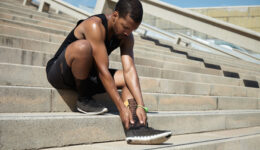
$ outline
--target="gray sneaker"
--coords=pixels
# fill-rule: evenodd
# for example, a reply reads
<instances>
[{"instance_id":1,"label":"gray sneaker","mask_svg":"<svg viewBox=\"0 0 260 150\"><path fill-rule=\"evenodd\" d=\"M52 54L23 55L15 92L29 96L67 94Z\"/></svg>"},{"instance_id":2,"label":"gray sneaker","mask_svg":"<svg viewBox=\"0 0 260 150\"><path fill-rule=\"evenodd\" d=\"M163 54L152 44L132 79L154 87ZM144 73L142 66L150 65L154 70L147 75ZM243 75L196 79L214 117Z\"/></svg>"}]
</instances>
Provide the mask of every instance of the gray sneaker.
<instances>
[{"instance_id":1,"label":"gray sneaker","mask_svg":"<svg viewBox=\"0 0 260 150\"><path fill-rule=\"evenodd\" d=\"M102 114L108 111L108 109L100 104L99 104L94 100L91 98L82 97L78 99L76 106L78 111L89 115L97 115Z\"/></svg>"}]
</instances>

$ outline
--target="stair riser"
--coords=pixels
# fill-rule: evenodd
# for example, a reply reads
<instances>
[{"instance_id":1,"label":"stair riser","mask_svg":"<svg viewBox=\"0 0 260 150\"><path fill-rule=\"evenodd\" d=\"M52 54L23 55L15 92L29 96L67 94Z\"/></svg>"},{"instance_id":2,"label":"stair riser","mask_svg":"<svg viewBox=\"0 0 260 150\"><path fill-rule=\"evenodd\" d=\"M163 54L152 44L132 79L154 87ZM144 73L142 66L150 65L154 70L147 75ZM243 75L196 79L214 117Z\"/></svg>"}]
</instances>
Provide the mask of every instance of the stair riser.
<instances>
[{"instance_id":1,"label":"stair riser","mask_svg":"<svg viewBox=\"0 0 260 150\"><path fill-rule=\"evenodd\" d=\"M236 86L231 86L211 84L205 84L189 82L173 80L163 79L144 77L140 77L140 82L143 92L161 93L176 94L202 95L221 96L227 96L250 97L260 97L259 89L255 88L248 88ZM18 85L23 86L44 87L51 87L47 80L45 69L44 67L35 67L27 66L0 64L0 68L4 73L0 74L0 85Z\"/></svg>"},{"instance_id":2,"label":"stair riser","mask_svg":"<svg viewBox=\"0 0 260 150\"><path fill-rule=\"evenodd\" d=\"M86 119L82 118L65 118L35 119L33 118L29 119L7 120L1 121L0 125L1 135L1 144L3 149L29 149L47 147L68 145L85 143L100 142L108 141L121 140L124 138L123 129L118 117L93 117Z\"/></svg>"},{"instance_id":3,"label":"stair riser","mask_svg":"<svg viewBox=\"0 0 260 150\"><path fill-rule=\"evenodd\" d=\"M192 49L182 47L178 45L173 45L176 49L186 52L190 53L189 54L189 55L197 57L205 56L205 58L210 58L212 61L212 59L215 60L224 61L222 60L226 61L230 61L228 62L232 61L235 63L233 64L239 63L239 65L243 65L247 64L247 66L257 66L255 67L259 66L259 65L252 63L248 62L238 59L234 59L234 58L223 55L218 55L210 53L208 53L200 51L195 51Z\"/></svg>"},{"instance_id":4,"label":"stair riser","mask_svg":"<svg viewBox=\"0 0 260 150\"><path fill-rule=\"evenodd\" d=\"M10 20L0 18L0 22L2 26L3 25L15 27L20 28L31 29L47 33L49 33L65 36L69 34L69 31L59 30L43 27L35 25L22 22Z\"/></svg>"},{"instance_id":5,"label":"stair riser","mask_svg":"<svg viewBox=\"0 0 260 150\"><path fill-rule=\"evenodd\" d=\"M46 88L28 88L24 87L2 86L0 88L0 92L2 96L0 96L0 113L14 113L37 112L70 112L75 111L75 106L77 98L76 92L69 90L58 90ZM252 98L241 97L237 98L231 97L218 97L200 96L178 95L159 94L153 93L142 93L145 104L149 109L151 111L185 111L208 110L214 110L218 109L221 110L244 109L260 109L260 99ZM100 103L108 107L110 111L118 111L112 101L106 93L94 96L94 98Z\"/></svg>"},{"instance_id":6,"label":"stair riser","mask_svg":"<svg viewBox=\"0 0 260 150\"><path fill-rule=\"evenodd\" d=\"M187 72L180 72L176 70L177 71L163 70L158 68L154 68L146 66L140 65L139 66L137 62L136 67L137 71L140 76L152 77L170 79L181 80L195 82L209 83L224 84L232 85L243 86L243 82L242 80L226 78L222 77L214 76L206 76L203 74L194 74ZM39 52L21 50L17 49L1 48L0 51L0 62L8 63L21 64L29 65L42 66L46 66L48 60L52 58L52 54L41 53ZM113 68L121 69L122 64L121 66L120 59L121 59L119 55L115 54L110 54L112 55L110 61L110 67ZM142 61L146 61L151 62L148 60L144 60ZM139 59L142 60L141 58Z\"/></svg>"},{"instance_id":7,"label":"stair riser","mask_svg":"<svg viewBox=\"0 0 260 150\"><path fill-rule=\"evenodd\" d=\"M260 138L259 134L258 136L257 134L256 136L242 137L235 139L233 139L214 141L208 143L202 144L204 143L198 144L193 144L185 147L185 146L178 148L178 150L232 150L258 150L259 146L260 148L260 142L259 144ZM170 150L175 150L175 148L171 148L171 147L167 149Z\"/></svg>"},{"instance_id":8,"label":"stair riser","mask_svg":"<svg viewBox=\"0 0 260 150\"><path fill-rule=\"evenodd\" d=\"M56 43L48 42L40 40L33 40L31 39L32 37L29 39L14 36L0 35L0 44L4 46L8 46L16 48L21 48L30 50L34 50L51 53L55 53L60 46L60 44ZM191 66L203 67L204 69L204 64L200 62L196 62L188 60L187 59L169 56L164 55L156 53L153 53L143 49L135 49L137 56L140 55L146 58L150 58L156 60L162 61L166 61L170 62L183 64ZM217 72L216 70L213 71Z\"/></svg>"},{"instance_id":9,"label":"stair riser","mask_svg":"<svg viewBox=\"0 0 260 150\"><path fill-rule=\"evenodd\" d=\"M65 37L66 36L60 36L58 35L45 33L33 30L26 29L22 28L16 28L16 27L0 25L0 30L1 34L3 34L13 36L20 36L24 38L28 38L36 40L45 41L45 42L62 43L64 41Z\"/></svg>"},{"instance_id":10,"label":"stair riser","mask_svg":"<svg viewBox=\"0 0 260 150\"><path fill-rule=\"evenodd\" d=\"M158 55L156 55L156 53L148 51L149 50L142 49L142 51L139 51L136 53L144 55L147 57L151 58L165 61L166 60L170 62L172 62L185 63L191 65L196 66L200 65L198 66L204 67L204 64L200 63L201 62L191 61L191 62L184 59L176 58L174 59L171 57L164 56L160 54ZM51 36L50 38L49 36L49 41L55 41L58 42L58 41L62 41L63 39L62 37L58 36L57 39L58 37L57 41L56 40L56 36ZM230 67L227 69L227 67L226 66L222 66L223 70L228 70L233 71L231 70L235 70L232 68L230 70ZM241 68L238 72L240 73L241 72L251 73L252 71L241 70ZM30 36L30 37L28 38L32 38L34 37L30 35L30 31L28 36L25 37L27 37ZM212 69L211 69L213 73L215 71L216 73L216 70ZM3 45L7 45L7 43L3 43ZM22 46L16 45L16 47L20 47ZM8 39L11 41L14 39ZM6 38L8 37L4 37L2 38ZM254 74L256 73L255 71ZM13 30L12 32L14 32ZM37 35L36 37L38 37ZM18 40L17 38L16 40ZM31 43L33 43L32 41ZM33 50L35 50L34 48ZM250 68L249 66L248 68ZM46 34L45 35L46 37ZM235 71L236 73L236 70Z\"/></svg>"},{"instance_id":11,"label":"stair riser","mask_svg":"<svg viewBox=\"0 0 260 150\"><path fill-rule=\"evenodd\" d=\"M13 117L15 118L7 117L1 118L0 125L2 140L1 139L2 148L7 149L27 149L67 145L87 143L119 140L123 140L124 136L122 126L118 116L113 116L109 117L103 116L96 117L98 116L89 117L82 115L81 116L63 117ZM260 125L260 121L259 119L260 113L245 113L243 114L216 114L200 115L196 114L192 115L185 115L181 114L177 115L157 115L149 114L149 125L159 129L164 129L166 128L172 130L175 135L180 134L210 131L232 129L239 127L251 127ZM13 142L18 141L20 142Z\"/></svg>"},{"instance_id":12,"label":"stair riser","mask_svg":"<svg viewBox=\"0 0 260 150\"><path fill-rule=\"evenodd\" d=\"M42 16L29 13L27 13L23 11L9 9L2 7L0 7L0 12L3 13L7 13L14 16L16 15L25 17L30 18L36 20L44 21L46 22L62 25L72 27L76 26L75 25L74 23L67 22L62 20L54 19L53 19L46 17Z\"/></svg>"},{"instance_id":13,"label":"stair riser","mask_svg":"<svg viewBox=\"0 0 260 150\"><path fill-rule=\"evenodd\" d=\"M157 67L162 67L168 69L180 70L185 71L189 71L198 73L202 73L216 75L223 75L223 73L219 70L211 69L199 68L201 65L198 66L195 62L191 67L189 62L186 66L186 62L182 60L181 59L179 63L184 63L182 64L164 62L160 62L154 63L153 61L159 60L163 61L165 57L158 57L160 58L154 57L145 57L150 54L141 50L139 50L135 52L137 58L135 58L135 63L140 64L147 65ZM31 50L41 51L46 53L55 53L59 47L61 45L59 44L58 44L47 42L38 41L34 40L22 39L18 37L7 36L5 35L0 35L1 42L0 44L4 46L12 47L17 48L21 48ZM120 57L117 56L116 59L120 60ZM151 62L144 62L146 61L150 60L149 61ZM198 67L193 67L193 66L197 66ZM118 52L114 52L117 53L118 55Z\"/></svg>"},{"instance_id":14,"label":"stair riser","mask_svg":"<svg viewBox=\"0 0 260 150\"><path fill-rule=\"evenodd\" d=\"M219 64L219 63L223 65L230 65L235 67L239 66L241 67L242 65L244 69L253 68L255 69L251 70L252 71L257 71L257 67L258 69L259 67L260 66L254 63L247 62L239 59L231 58L233 57L228 57L223 55L219 55L208 53L203 53L197 50L191 50L187 48L182 47L175 45L172 46L176 48L175 49L180 51L187 52L189 56L193 56L195 57L202 58L206 61L204 62L210 62ZM169 49L165 48L160 48L160 46L154 46L154 44L152 43L147 44L140 42L140 45L141 43L143 47L151 47L149 46L157 47L157 49L163 49L169 51ZM214 62L212 61L213 59L214 61ZM170 43L169 45L171 45Z\"/></svg>"},{"instance_id":15,"label":"stair riser","mask_svg":"<svg viewBox=\"0 0 260 150\"><path fill-rule=\"evenodd\" d=\"M47 42L43 42L34 40L22 39L16 37L0 36L0 41L2 46L9 46L9 47L25 49L32 50L36 50L41 52L52 53L57 50L60 46L61 45L53 43Z\"/></svg>"},{"instance_id":16,"label":"stair riser","mask_svg":"<svg viewBox=\"0 0 260 150\"><path fill-rule=\"evenodd\" d=\"M59 30L63 30L68 31L72 30L73 27L69 27L62 25L55 24L41 21L42 20L36 20L25 17L17 16L10 15L5 13L0 13L0 18L2 18L16 21L32 24L39 26L43 26L45 27Z\"/></svg>"},{"instance_id":17,"label":"stair riser","mask_svg":"<svg viewBox=\"0 0 260 150\"><path fill-rule=\"evenodd\" d=\"M59 15L55 14L51 14L43 13L35 11L36 9L33 10L29 8L25 8L21 5L19 4L15 6L13 4L9 4L4 2L0 2L0 7L5 7L5 8L17 10L22 11L28 13L35 14L46 17L54 19L62 20L67 21L73 23L77 22L76 21L76 19L72 19L72 17L62 17Z\"/></svg>"}]
</instances>

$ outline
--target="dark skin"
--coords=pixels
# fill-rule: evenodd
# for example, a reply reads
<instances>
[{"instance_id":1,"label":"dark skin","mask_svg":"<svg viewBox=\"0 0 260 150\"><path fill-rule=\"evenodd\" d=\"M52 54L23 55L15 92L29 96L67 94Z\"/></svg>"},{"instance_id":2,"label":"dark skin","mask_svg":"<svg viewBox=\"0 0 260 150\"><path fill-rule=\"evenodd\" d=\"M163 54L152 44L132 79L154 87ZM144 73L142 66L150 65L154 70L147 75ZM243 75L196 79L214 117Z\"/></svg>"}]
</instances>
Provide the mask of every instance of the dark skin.
<instances>
[{"instance_id":1,"label":"dark skin","mask_svg":"<svg viewBox=\"0 0 260 150\"><path fill-rule=\"evenodd\" d=\"M108 23L108 39L111 39L111 37L116 35L118 39L121 39L120 47L121 57L122 64L123 70L118 70L113 77L111 75L108 69L109 61L107 52L104 41L105 39L105 29L100 18L94 17L88 19L84 21L74 30L74 34L78 40L72 43L68 46L65 54L65 58L68 65L72 70L74 77L81 80L86 79L92 67L96 67L98 71L98 74L107 92L115 104L120 113L120 117L126 129L128 129L130 123L133 124L134 122L130 110L124 105L124 101L133 98L135 99L138 105L144 106L139 80L136 70L134 62L134 52L133 54L134 38L132 32L137 29L140 24L133 21L133 19L128 15L125 17L119 17L117 10L111 14L106 16ZM146 124L147 117L145 112L143 108L137 107L136 113L139 119L141 124ZM122 88L122 99L120 96L116 88Z\"/></svg>"}]
</instances>

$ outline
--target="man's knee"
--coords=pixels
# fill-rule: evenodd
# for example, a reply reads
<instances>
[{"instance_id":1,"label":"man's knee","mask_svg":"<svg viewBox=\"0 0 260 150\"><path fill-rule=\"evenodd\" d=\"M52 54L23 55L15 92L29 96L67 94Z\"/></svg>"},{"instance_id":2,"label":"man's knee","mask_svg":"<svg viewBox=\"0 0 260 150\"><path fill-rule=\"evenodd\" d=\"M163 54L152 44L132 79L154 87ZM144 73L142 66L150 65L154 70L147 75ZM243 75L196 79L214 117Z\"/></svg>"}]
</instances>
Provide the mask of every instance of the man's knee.
<instances>
[{"instance_id":1,"label":"man's knee","mask_svg":"<svg viewBox=\"0 0 260 150\"><path fill-rule=\"evenodd\" d=\"M79 41L78 40L76 44L75 42L74 44L76 51L76 57L84 59L87 58L92 57L92 47L90 43L91 42L89 42L86 40L80 40Z\"/></svg>"},{"instance_id":2,"label":"man's knee","mask_svg":"<svg viewBox=\"0 0 260 150\"><path fill-rule=\"evenodd\" d=\"M78 60L83 61L87 61L85 60L91 61L93 57L92 54L92 47L90 43L86 40L79 40L75 42L74 42L67 47L65 55L66 60L69 66L71 67L72 62L76 60L76 61Z\"/></svg>"}]
</instances>

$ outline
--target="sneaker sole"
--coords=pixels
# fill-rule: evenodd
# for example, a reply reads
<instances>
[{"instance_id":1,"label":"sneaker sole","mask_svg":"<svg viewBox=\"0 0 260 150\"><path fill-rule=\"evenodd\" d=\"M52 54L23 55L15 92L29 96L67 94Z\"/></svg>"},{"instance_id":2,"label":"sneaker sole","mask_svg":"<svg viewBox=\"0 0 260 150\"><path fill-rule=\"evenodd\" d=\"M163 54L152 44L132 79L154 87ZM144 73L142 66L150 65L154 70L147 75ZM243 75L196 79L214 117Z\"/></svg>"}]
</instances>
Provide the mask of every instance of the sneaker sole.
<instances>
[{"instance_id":1,"label":"sneaker sole","mask_svg":"<svg viewBox=\"0 0 260 150\"><path fill-rule=\"evenodd\" d=\"M85 114L90 115L98 115L103 114L107 112L109 111L107 110L109 109L105 108L101 111L97 112L87 112L79 108L77 108L78 111Z\"/></svg>"},{"instance_id":2,"label":"sneaker sole","mask_svg":"<svg viewBox=\"0 0 260 150\"><path fill-rule=\"evenodd\" d=\"M143 136L127 137L126 140L128 144L142 144L147 145L160 144L166 141L171 137L172 133L171 132L167 132L165 133L164 133L156 135L144 137L145 136Z\"/></svg>"}]
</instances>

